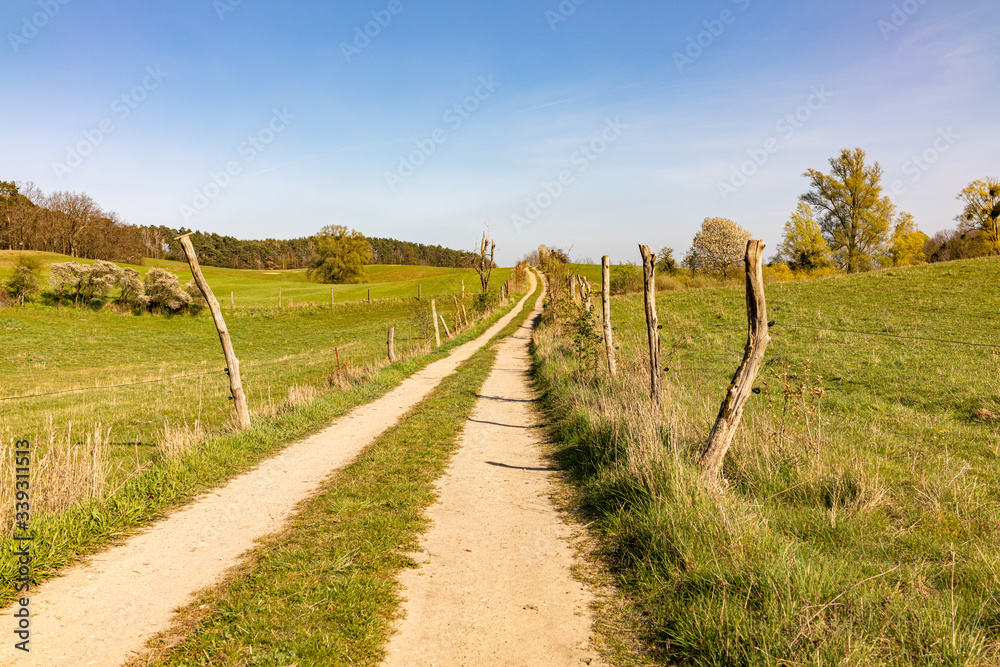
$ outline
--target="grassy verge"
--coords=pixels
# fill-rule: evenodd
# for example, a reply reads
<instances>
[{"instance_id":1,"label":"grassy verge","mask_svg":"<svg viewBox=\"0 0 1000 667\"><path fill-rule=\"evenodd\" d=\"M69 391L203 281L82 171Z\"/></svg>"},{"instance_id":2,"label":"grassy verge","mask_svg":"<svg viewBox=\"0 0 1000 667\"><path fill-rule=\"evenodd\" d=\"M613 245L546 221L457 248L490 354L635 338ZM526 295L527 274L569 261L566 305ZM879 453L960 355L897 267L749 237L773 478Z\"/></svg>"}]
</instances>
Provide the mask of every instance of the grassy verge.
<instances>
[{"instance_id":1,"label":"grassy verge","mask_svg":"<svg viewBox=\"0 0 1000 667\"><path fill-rule=\"evenodd\" d=\"M400 569L416 565L405 553L416 549L418 536L428 525L422 512L435 501L434 481L442 474L457 446L458 438L496 357L494 343L474 354L396 425L363 451L356 461L333 475L320 493L305 503L285 530L264 540L222 584L209 590L182 612L178 625L159 639L153 655L134 664L173 665L257 664L262 665L379 665L400 605L396 577ZM520 314L493 341L510 334L523 322Z\"/></svg>"},{"instance_id":2,"label":"grassy verge","mask_svg":"<svg viewBox=\"0 0 1000 667\"><path fill-rule=\"evenodd\" d=\"M655 414L649 406L642 303L633 295L614 299L621 377L609 382L591 328L567 305L548 309L534 347L535 371L560 461L571 473L604 544L604 557L644 617L641 632L649 652L660 663L694 665L994 665L1000 662L1000 463L995 350L790 327L801 325L996 343L998 261L986 259L769 286L769 316L777 320L767 361L724 470L724 491L702 484L695 465L745 342L745 328L727 326L744 319L743 290L730 288L663 294L658 299L667 372L664 411Z\"/></svg>"},{"instance_id":3,"label":"grassy verge","mask_svg":"<svg viewBox=\"0 0 1000 667\"><path fill-rule=\"evenodd\" d=\"M478 336L503 315L504 310L498 310L443 346L439 351L404 360L382 368L343 390L330 388L318 393L315 398L297 406L288 405L269 416L259 418L252 429L238 434L216 433L177 457L155 456L141 472L125 479L117 488L96 500L76 502L65 511L33 516L34 546L33 577L38 584L83 555L96 552L111 542L207 490L220 485L283 448L290 442L317 431L354 407L371 401L386 393L414 372L445 355L445 351ZM14 599L14 561L5 558L0 574L0 605ZM13 540L9 535L0 535L0 552L13 553ZM2 487L0 495L0 505L12 507L11 487ZM3 457L0 467L5 479L13 479L13 471L6 467L7 459Z\"/></svg>"}]
</instances>

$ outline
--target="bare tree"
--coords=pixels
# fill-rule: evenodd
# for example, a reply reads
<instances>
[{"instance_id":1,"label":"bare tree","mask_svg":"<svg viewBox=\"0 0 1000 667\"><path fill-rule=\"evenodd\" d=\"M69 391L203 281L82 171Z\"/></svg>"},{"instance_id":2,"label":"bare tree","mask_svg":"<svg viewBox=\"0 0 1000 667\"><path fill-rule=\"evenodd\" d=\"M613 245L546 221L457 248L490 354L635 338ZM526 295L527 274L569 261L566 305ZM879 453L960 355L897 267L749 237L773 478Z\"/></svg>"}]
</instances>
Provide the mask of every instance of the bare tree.
<instances>
[{"instance_id":1,"label":"bare tree","mask_svg":"<svg viewBox=\"0 0 1000 667\"><path fill-rule=\"evenodd\" d=\"M102 215L100 208L88 194L59 191L52 194L47 201L47 208L57 212L63 214L66 225L66 232L69 254L74 257L79 256L80 235Z\"/></svg>"},{"instance_id":2,"label":"bare tree","mask_svg":"<svg viewBox=\"0 0 1000 667\"><path fill-rule=\"evenodd\" d=\"M490 281L494 267L495 242L488 237L489 230L483 233L478 255L475 259L474 263L474 267L478 274L481 282L482 293L487 293L489 288Z\"/></svg>"}]
</instances>

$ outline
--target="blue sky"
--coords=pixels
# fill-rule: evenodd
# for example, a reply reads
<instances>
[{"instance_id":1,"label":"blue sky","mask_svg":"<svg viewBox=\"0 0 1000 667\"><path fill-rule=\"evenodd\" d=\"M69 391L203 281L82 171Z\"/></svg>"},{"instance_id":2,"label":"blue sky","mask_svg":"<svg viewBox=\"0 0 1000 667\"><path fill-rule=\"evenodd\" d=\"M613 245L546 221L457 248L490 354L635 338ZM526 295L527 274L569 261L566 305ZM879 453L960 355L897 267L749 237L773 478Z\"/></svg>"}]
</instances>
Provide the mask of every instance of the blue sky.
<instances>
[{"instance_id":1,"label":"blue sky","mask_svg":"<svg viewBox=\"0 0 1000 667\"><path fill-rule=\"evenodd\" d=\"M348 3L248 0L6 0L0 7L0 70L5 103L0 106L0 180L32 180L45 191L84 191L131 223L181 226L249 238L306 236L329 224L343 224L373 235L472 249L487 221L492 225L502 263L509 264L540 243L572 249L573 256L636 261L638 242L684 252L705 216L731 217L775 250L785 221L808 186L802 171L823 168L843 148L860 147L883 166L885 188L928 234L950 226L961 207L955 196L970 180L999 175L1000 17L994 0L818 1L715 0L711 2L566 0L508 2L381 0Z\"/></svg>"}]
</instances>

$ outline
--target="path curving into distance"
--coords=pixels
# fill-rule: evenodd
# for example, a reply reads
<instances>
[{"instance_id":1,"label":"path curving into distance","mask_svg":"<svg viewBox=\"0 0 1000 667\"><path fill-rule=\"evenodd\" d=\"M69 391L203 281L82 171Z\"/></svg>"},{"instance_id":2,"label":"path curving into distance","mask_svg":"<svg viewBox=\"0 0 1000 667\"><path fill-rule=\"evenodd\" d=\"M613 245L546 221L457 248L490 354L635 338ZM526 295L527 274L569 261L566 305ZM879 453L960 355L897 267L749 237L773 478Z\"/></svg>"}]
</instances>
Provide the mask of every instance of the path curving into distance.
<instances>
[{"instance_id":1,"label":"path curving into distance","mask_svg":"<svg viewBox=\"0 0 1000 667\"><path fill-rule=\"evenodd\" d=\"M141 652L146 640L169 627L175 610L190 603L197 592L216 583L259 538L281 529L299 502L315 493L329 474L355 459L359 453L425 397L448 375L516 317L538 283L531 271L529 293L511 311L479 337L452 350L447 358L433 362L380 399L354 409L321 432L292 444L255 468L145 528L144 532L41 585L31 596L31 653L14 650L13 634L0 644L0 666L72 667L120 665ZM12 620L13 606L0 610L0 618ZM13 627L4 621L2 628Z\"/></svg>"},{"instance_id":2,"label":"path curving into distance","mask_svg":"<svg viewBox=\"0 0 1000 667\"><path fill-rule=\"evenodd\" d=\"M540 300L531 316L515 334L498 344L497 360L482 388L471 418L466 423L459 450L438 485L439 501L426 512L433 523L414 558L421 566L401 573L405 614L388 646L385 667L450 666L599 666L598 654L590 647L592 594L570 574L576 558L569 542L573 532L562 520L551 499L553 488L552 470L541 450L542 439L532 407L535 398L528 384L530 357L528 349L535 317L541 313Z\"/></svg>"}]
</instances>

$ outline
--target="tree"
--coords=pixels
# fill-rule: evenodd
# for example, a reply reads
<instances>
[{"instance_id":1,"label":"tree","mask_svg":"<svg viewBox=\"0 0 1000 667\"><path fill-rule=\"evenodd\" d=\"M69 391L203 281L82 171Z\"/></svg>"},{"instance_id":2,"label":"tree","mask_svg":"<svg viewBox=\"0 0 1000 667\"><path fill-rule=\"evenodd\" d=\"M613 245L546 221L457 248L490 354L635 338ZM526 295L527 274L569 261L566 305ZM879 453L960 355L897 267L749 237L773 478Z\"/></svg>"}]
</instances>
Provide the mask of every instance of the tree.
<instances>
[{"instance_id":1,"label":"tree","mask_svg":"<svg viewBox=\"0 0 1000 667\"><path fill-rule=\"evenodd\" d=\"M814 215L812 207L801 201L785 225L782 243L778 246L777 257L788 264L792 270L810 270L832 266L833 258L829 245L823 237L822 231Z\"/></svg>"},{"instance_id":2,"label":"tree","mask_svg":"<svg viewBox=\"0 0 1000 667\"><path fill-rule=\"evenodd\" d=\"M307 274L320 282L342 284L363 282L366 275L366 267L372 257L372 247L361 233L341 225L328 225L312 238L314 250Z\"/></svg>"},{"instance_id":3,"label":"tree","mask_svg":"<svg viewBox=\"0 0 1000 667\"><path fill-rule=\"evenodd\" d=\"M956 219L959 224L959 230L965 232L976 230L980 231L981 241L990 255L1000 254L1000 180L990 177L974 181L961 191L957 198L965 203L963 211Z\"/></svg>"},{"instance_id":4,"label":"tree","mask_svg":"<svg viewBox=\"0 0 1000 667\"><path fill-rule=\"evenodd\" d=\"M482 238L478 255L475 257L473 267L478 273L481 283L481 294L486 294L489 289L489 284L494 266L495 242L488 238L487 232L484 232Z\"/></svg>"},{"instance_id":5,"label":"tree","mask_svg":"<svg viewBox=\"0 0 1000 667\"><path fill-rule=\"evenodd\" d=\"M884 246L895 208L888 196L883 196L881 184L882 168L877 162L871 167L865 165L866 154L861 148L842 150L840 156L830 159L831 171L829 176L811 168L802 174L810 179L811 190L799 199L812 206L818 215L820 227L839 264L848 273L874 268L877 251Z\"/></svg>"},{"instance_id":6,"label":"tree","mask_svg":"<svg viewBox=\"0 0 1000 667\"><path fill-rule=\"evenodd\" d=\"M23 305L25 301L31 301L39 292L39 272L41 264L38 260L26 255L19 255L6 288L9 295L18 305Z\"/></svg>"},{"instance_id":7,"label":"tree","mask_svg":"<svg viewBox=\"0 0 1000 667\"><path fill-rule=\"evenodd\" d=\"M677 264L673 255L674 251L672 247L662 247L657 255L657 261L656 266L657 270L663 273L672 274L676 273Z\"/></svg>"},{"instance_id":8,"label":"tree","mask_svg":"<svg viewBox=\"0 0 1000 667\"><path fill-rule=\"evenodd\" d=\"M685 259L686 264L693 269L699 269L726 278L743 263L747 242L752 239L752 235L732 220L721 218L705 218L699 231L692 242L692 246Z\"/></svg>"},{"instance_id":9,"label":"tree","mask_svg":"<svg viewBox=\"0 0 1000 667\"><path fill-rule=\"evenodd\" d=\"M888 254L891 264L896 267L923 264L927 262L927 258L924 252L924 247L929 239L928 235L918 230L911 213L901 212L896 220Z\"/></svg>"},{"instance_id":10,"label":"tree","mask_svg":"<svg viewBox=\"0 0 1000 667\"><path fill-rule=\"evenodd\" d=\"M61 192L55 192L47 200L47 208L58 213L62 214L65 236L62 243L68 248L63 250L75 258L79 256L80 235L92 224L103 215L101 210L91 197L83 193Z\"/></svg>"}]
</instances>

